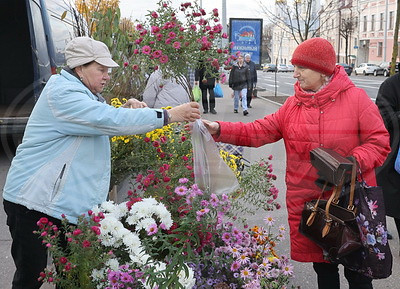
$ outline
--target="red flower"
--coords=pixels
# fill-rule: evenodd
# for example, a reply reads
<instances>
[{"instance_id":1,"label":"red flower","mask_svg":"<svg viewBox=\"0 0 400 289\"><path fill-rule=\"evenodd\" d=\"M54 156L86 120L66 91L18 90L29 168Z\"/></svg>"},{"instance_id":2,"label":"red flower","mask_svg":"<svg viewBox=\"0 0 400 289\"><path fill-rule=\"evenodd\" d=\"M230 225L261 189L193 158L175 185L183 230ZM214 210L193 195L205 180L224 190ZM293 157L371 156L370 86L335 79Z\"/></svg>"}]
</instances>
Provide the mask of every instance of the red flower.
<instances>
[{"instance_id":1,"label":"red flower","mask_svg":"<svg viewBox=\"0 0 400 289\"><path fill-rule=\"evenodd\" d=\"M73 235L76 236L81 234L83 232L79 229L75 229L73 232Z\"/></svg>"},{"instance_id":2,"label":"red flower","mask_svg":"<svg viewBox=\"0 0 400 289\"><path fill-rule=\"evenodd\" d=\"M152 12L151 15L153 18L158 18L158 14L156 12Z\"/></svg>"},{"instance_id":3,"label":"red flower","mask_svg":"<svg viewBox=\"0 0 400 289\"><path fill-rule=\"evenodd\" d=\"M91 242L87 240L84 240L82 243L82 247L85 248L90 247L91 246Z\"/></svg>"},{"instance_id":4,"label":"red flower","mask_svg":"<svg viewBox=\"0 0 400 289\"><path fill-rule=\"evenodd\" d=\"M153 144L154 147L159 147L160 145L161 144L157 141L154 141Z\"/></svg>"},{"instance_id":5,"label":"red flower","mask_svg":"<svg viewBox=\"0 0 400 289\"><path fill-rule=\"evenodd\" d=\"M64 264L68 263L66 262L68 261L66 257L60 257L59 259L60 263Z\"/></svg>"}]
</instances>

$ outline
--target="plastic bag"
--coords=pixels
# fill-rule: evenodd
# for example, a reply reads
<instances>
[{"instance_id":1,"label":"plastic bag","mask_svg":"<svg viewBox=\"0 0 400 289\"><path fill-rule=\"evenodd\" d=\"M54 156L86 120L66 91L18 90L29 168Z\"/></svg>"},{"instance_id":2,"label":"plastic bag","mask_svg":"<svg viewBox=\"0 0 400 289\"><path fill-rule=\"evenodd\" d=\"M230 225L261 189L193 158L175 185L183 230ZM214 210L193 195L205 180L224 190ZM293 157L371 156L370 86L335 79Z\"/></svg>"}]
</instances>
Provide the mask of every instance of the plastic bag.
<instances>
[{"instance_id":1,"label":"plastic bag","mask_svg":"<svg viewBox=\"0 0 400 289\"><path fill-rule=\"evenodd\" d=\"M194 101L198 102L200 101L202 97L202 93L200 87L198 85L194 85L193 89L192 90L193 95L194 97Z\"/></svg>"},{"instance_id":2,"label":"plastic bag","mask_svg":"<svg viewBox=\"0 0 400 289\"><path fill-rule=\"evenodd\" d=\"M222 98L223 96L223 92L221 87L219 83L216 83L215 87L214 88L214 94L216 98Z\"/></svg>"},{"instance_id":3,"label":"plastic bag","mask_svg":"<svg viewBox=\"0 0 400 289\"><path fill-rule=\"evenodd\" d=\"M194 167L194 172L195 182L202 191L218 194L227 194L233 191L239 187L238 181L234 173L221 157L217 145L209 132L200 119L193 123L192 136Z\"/></svg>"}]
</instances>

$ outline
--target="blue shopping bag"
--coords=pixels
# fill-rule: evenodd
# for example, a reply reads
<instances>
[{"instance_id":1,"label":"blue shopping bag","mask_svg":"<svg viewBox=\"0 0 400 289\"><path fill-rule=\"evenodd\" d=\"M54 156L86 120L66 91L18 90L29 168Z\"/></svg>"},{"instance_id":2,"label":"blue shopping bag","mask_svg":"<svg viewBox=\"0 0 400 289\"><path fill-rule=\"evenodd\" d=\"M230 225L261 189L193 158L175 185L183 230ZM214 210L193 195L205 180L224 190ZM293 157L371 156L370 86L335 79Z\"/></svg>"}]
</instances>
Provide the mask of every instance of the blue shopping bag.
<instances>
[{"instance_id":1,"label":"blue shopping bag","mask_svg":"<svg viewBox=\"0 0 400 289\"><path fill-rule=\"evenodd\" d=\"M221 87L219 83L216 83L215 87L214 88L214 94L216 98L222 98L223 96L223 92Z\"/></svg>"}]
</instances>

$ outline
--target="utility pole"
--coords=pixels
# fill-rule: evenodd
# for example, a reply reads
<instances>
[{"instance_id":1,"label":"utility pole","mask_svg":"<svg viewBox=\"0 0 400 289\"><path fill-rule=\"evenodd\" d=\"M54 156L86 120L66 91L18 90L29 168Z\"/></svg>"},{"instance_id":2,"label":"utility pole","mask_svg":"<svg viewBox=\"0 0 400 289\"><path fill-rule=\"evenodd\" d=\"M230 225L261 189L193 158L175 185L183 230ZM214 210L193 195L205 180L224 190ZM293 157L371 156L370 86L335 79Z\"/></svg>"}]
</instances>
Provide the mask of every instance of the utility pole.
<instances>
[{"instance_id":1,"label":"utility pole","mask_svg":"<svg viewBox=\"0 0 400 289\"><path fill-rule=\"evenodd\" d=\"M227 28L227 15L226 0L222 0L222 12L221 10L222 17L222 21L223 31L224 33L228 33ZM222 45L224 48L227 44L228 40L226 39L222 39Z\"/></svg>"}]
</instances>

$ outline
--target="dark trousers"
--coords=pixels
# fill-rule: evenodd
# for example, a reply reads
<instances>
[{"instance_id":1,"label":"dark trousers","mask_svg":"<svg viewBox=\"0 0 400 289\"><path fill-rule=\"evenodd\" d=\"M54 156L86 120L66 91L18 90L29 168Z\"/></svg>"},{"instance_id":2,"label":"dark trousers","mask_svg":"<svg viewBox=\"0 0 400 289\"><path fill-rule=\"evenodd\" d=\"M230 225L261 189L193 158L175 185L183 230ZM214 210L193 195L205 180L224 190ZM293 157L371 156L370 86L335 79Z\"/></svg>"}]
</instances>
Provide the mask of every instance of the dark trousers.
<instances>
[{"instance_id":1,"label":"dark trousers","mask_svg":"<svg viewBox=\"0 0 400 289\"><path fill-rule=\"evenodd\" d=\"M16 268L12 283L12 289L39 289L43 283L38 280L39 274L44 270L47 265L47 250L38 235L33 233L33 231L38 230L37 222L42 217L46 217L60 228L61 221L34 210L30 210L24 206L3 200L4 208L7 215L7 224L11 233L12 241L11 252Z\"/></svg>"},{"instance_id":2,"label":"dark trousers","mask_svg":"<svg viewBox=\"0 0 400 289\"><path fill-rule=\"evenodd\" d=\"M215 107L215 97L213 88L209 88L207 89L201 89L202 93L202 103L204 111L208 111L206 112L213 110ZM207 97L207 90L208 92L209 96L209 100Z\"/></svg>"},{"instance_id":3,"label":"dark trousers","mask_svg":"<svg viewBox=\"0 0 400 289\"><path fill-rule=\"evenodd\" d=\"M338 269L338 264L322 263L313 263L314 270L317 274L318 289L340 289L340 281ZM344 270L344 274L349 284L349 289L373 289L372 284L372 279L363 275L359 273L345 268Z\"/></svg>"},{"instance_id":4,"label":"dark trousers","mask_svg":"<svg viewBox=\"0 0 400 289\"><path fill-rule=\"evenodd\" d=\"M252 100L253 92L253 85L251 88L247 90L247 107L249 107Z\"/></svg>"}]
</instances>

